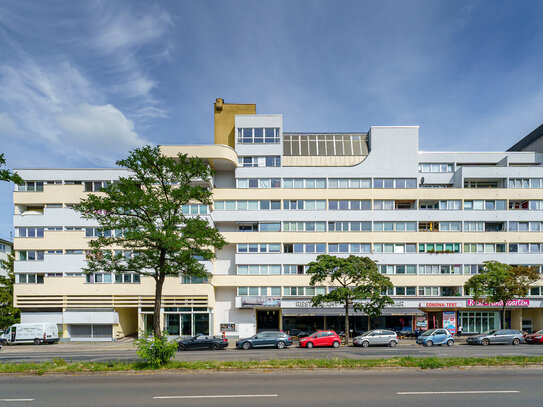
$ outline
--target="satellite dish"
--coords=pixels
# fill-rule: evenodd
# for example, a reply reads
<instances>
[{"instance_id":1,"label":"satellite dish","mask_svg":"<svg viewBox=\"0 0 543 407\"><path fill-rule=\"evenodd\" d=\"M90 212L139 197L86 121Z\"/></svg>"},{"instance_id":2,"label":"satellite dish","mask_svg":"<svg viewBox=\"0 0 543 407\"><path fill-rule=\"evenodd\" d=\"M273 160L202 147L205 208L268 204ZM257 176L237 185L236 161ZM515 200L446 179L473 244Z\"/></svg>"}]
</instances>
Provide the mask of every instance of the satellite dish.
<instances>
[{"instance_id":1,"label":"satellite dish","mask_svg":"<svg viewBox=\"0 0 543 407\"><path fill-rule=\"evenodd\" d=\"M422 186L424 183L425 182L425 178L423 177L421 177L419 186Z\"/></svg>"}]
</instances>

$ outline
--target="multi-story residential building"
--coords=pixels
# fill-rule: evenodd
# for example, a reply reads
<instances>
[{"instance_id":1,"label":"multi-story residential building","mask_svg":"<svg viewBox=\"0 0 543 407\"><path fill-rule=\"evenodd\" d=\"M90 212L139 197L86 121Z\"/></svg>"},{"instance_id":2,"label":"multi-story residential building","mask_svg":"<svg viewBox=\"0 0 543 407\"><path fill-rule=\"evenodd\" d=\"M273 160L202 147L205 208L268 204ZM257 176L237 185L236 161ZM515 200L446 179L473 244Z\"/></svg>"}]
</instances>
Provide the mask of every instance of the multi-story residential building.
<instances>
[{"instance_id":1,"label":"multi-story residential building","mask_svg":"<svg viewBox=\"0 0 543 407\"><path fill-rule=\"evenodd\" d=\"M243 337L263 329L343 329L343 310L339 307L311 308L311 296L328 291L331 287L310 287L306 266L322 252L345 257L351 254L367 256L377 261L381 272L389 276L395 286L389 293L396 301L379 319L370 320L362 314L354 314L351 327L360 331L374 326L410 330L418 327L463 326L464 332L479 332L499 325L499 304L475 303L463 290L464 282L480 271L485 260L495 260L511 264L534 265L541 269L543 262L543 154L534 152L420 152L418 126L371 127L368 132L342 133L289 133L283 130L282 115L257 115L255 105L226 104L219 98L215 104L215 144L207 145L162 146L163 153L172 157L180 152L202 158L217 171L210 185L214 194L214 208L192 204L183 209L189 214L207 217L222 233L229 243L207 267L211 274L208 280L169 277L165 285L161 321L171 335L220 334ZM51 321L63 325L65 338L107 340L133 334L152 325L153 279L136 275L82 274L88 241L96 235L96 224L83 220L70 207L89 193L99 193L102 184L127 174L124 169L17 169L26 182L15 190L16 305L22 309L22 321ZM528 331L543 328L543 279L531 289L527 298L512 303L506 317L509 326Z\"/></svg>"},{"instance_id":2,"label":"multi-story residential building","mask_svg":"<svg viewBox=\"0 0 543 407\"><path fill-rule=\"evenodd\" d=\"M9 254L11 254L13 246L13 243L7 240L3 239L0 238L0 260L7 260ZM0 266L0 276L5 276L7 275L7 271L5 270Z\"/></svg>"}]
</instances>

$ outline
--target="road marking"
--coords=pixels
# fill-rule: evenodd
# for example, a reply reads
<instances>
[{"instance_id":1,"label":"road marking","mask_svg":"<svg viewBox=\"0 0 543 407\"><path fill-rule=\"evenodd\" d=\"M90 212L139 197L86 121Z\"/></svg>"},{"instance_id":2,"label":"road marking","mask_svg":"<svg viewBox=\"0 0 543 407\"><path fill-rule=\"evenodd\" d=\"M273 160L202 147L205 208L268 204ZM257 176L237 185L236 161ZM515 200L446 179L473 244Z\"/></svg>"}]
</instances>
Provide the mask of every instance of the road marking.
<instances>
[{"instance_id":1,"label":"road marking","mask_svg":"<svg viewBox=\"0 0 543 407\"><path fill-rule=\"evenodd\" d=\"M477 391L452 391L430 392L397 392L398 395L426 395L447 394L493 394L516 393L520 393L520 391L513 390L493 391L475 390Z\"/></svg>"},{"instance_id":2,"label":"road marking","mask_svg":"<svg viewBox=\"0 0 543 407\"><path fill-rule=\"evenodd\" d=\"M34 401L34 399L0 399L0 402L23 402Z\"/></svg>"},{"instance_id":3,"label":"road marking","mask_svg":"<svg viewBox=\"0 0 543 407\"><path fill-rule=\"evenodd\" d=\"M259 395L253 394L255 395L206 395L184 396L157 396L152 398L157 399L190 399L211 398L246 398L269 397L278 397L278 394L265 394Z\"/></svg>"}]
</instances>

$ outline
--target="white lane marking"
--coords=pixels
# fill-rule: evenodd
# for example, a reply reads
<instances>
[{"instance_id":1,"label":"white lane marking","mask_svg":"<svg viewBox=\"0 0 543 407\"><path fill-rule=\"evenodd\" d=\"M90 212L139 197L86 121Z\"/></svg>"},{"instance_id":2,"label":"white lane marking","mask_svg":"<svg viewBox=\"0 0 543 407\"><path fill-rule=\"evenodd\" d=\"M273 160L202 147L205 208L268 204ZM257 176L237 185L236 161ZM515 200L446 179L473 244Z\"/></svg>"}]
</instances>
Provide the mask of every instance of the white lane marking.
<instances>
[{"instance_id":1,"label":"white lane marking","mask_svg":"<svg viewBox=\"0 0 543 407\"><path fill-rule=\"evenodd\" d=\"M520 391L515 390L493 391L475 390L477 391L451 391L429 392L397 392L398 395L426 395L447 394L493 394L516 393L520 393Z\"/></svg>"},{"instance_id":2,"label":"white lane marking","mask_svg":"<svg viewBox=\"0 0 543 407\"><path fill-rule=\"evenodd\" d=\"M211 398L240 398L273 397L278 397L278 394L262 394L260 395L255 394L251 395L205 395L183 396L157 396L152 398L157 399L190 399Z\"/></svg>"},{"instance_id":3,"label":"white lane marking","mask_svg":"<svg viewBox=\"0 0 543 407\"><path fill-rule=\"evenodd\" d=\"M33 401L36 399L0 399L0 402L24 402Z\"/></svg>"}]
</instances>

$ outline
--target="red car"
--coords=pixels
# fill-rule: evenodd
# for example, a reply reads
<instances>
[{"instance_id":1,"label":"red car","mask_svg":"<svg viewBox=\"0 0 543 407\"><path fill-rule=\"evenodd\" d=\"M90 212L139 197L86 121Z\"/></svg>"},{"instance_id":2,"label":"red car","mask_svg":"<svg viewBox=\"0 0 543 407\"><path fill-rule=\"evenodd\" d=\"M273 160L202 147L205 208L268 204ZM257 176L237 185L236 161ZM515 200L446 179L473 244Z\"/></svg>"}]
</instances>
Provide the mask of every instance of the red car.
<instances>
[{"instance_id":1,"label":"red car","mask_svg":"<svg viewBox=\"0 0 543 407\"><path fill-rule=\"evenodd\" d=\"M317 331L311 335L300 340L300 347L312 348L319 346L331 346L335 348L339 347L341 343L341 339L337 333L333 331Z\"/></svg>"},{"instance_id":2,"label":"red car","mask_svg":"<svg viewBox=\"0 0 543 407\"><path fill-rule=\"evenodd\" d=\"M531 344L543 343L543 329L531 334L526 335L524 339L526 343Z\"/></svg>"}]
</instances>

